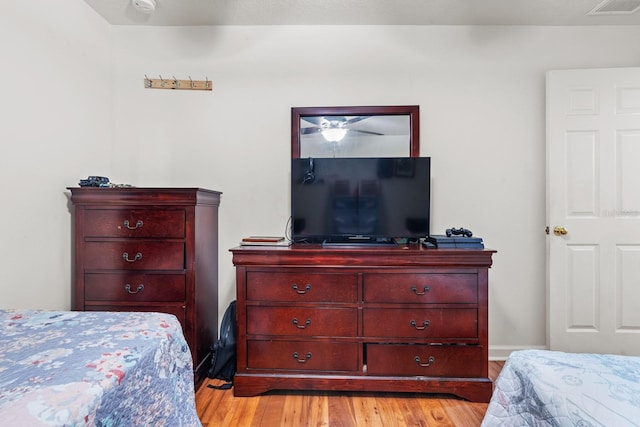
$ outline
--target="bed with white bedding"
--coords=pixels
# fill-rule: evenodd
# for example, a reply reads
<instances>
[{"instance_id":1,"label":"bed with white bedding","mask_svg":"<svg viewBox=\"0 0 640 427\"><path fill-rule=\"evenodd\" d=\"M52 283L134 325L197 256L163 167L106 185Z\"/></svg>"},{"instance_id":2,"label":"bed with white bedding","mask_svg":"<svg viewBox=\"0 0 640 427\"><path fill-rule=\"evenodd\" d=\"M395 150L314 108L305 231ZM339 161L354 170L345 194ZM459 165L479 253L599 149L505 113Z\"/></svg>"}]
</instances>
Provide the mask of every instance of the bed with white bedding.
<instances>
[{"instance_id":1,"label":"bed with white bedding","mask_svg":"<svg viewBox=\"0 0 640 427\"><path fill-rule=\"evenodd\" d=\"M128 312L87 312L20 310L0 310L0 424L8 426L172 426L201 426L195 408L194 385L191 355L177 318L171 314Z\"/></svg>"},{"instance_id":2,"label":"bed with white bedding","mask_svg":"<svg viewBox=\"0 0 640 427\"><path fill-rule=\"evenodd\" d=\"M540 350L515 351L509 356L495 384L493 393L482 426L610 426L615 427L640 426L640 357L594 354L568 353Z\"/></svg>"}]
</instances>

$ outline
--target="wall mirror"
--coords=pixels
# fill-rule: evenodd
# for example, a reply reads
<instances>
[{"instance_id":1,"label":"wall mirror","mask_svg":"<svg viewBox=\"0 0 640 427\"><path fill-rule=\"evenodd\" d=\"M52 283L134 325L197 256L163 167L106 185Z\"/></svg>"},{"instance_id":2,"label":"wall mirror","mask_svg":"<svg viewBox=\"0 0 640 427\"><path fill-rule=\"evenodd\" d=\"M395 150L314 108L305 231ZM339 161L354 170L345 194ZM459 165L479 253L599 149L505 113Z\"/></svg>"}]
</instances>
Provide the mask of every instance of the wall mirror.
<instances>
[{"instance_id":1,"label":"wall mirror","mask_svg":"<svg viewBox=\"0 0 640 427\"><path fill-rule=\"evenodd\" d=\"M409 106L314 107L292 107L291 136L292 134L291 146L292 158L363 157L419 157L419 106Z\"/></svg>"}]
</instances>

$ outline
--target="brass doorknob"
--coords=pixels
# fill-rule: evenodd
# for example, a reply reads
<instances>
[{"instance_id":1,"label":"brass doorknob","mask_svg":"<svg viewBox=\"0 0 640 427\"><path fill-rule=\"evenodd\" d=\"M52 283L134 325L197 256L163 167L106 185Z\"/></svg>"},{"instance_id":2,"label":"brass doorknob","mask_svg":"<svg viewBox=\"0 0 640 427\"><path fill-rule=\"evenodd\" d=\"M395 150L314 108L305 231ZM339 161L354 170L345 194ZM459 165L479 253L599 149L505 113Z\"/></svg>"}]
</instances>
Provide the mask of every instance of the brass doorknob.
<instances>
[{"instance_id":1,"label":"brass doorknob","mask_svg":"<svg viewBox=\"0 0 640 427\"><path fill-rule=\"evenodd\" d=\"M557 226L556 226L553 231L556 236L559 236L568 234L568 230L563 227Z\"/></svg>"}]
</instances>

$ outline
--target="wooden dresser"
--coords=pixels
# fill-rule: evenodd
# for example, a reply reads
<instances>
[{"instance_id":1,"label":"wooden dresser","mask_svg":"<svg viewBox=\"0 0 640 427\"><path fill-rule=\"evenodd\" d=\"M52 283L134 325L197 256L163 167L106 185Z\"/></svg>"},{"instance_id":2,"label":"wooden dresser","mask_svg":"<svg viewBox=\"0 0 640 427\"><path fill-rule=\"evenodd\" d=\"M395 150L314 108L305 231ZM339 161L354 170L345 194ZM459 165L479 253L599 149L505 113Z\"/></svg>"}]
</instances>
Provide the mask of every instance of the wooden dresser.
<instances>
[{"instance_id":1,"label":"wooden dresser","mask_svg":"<svg viewBox=\"0 0 640 427\"><path fill-rule=\"evenodd\" d=\"M238 333L238 355L234 389L235 396L250 396L274 389L450 393L472 401L489 402L493 385L488 374L488 270L492 263L493 250L449 249L425 249L417 245L382 248L326 248L316 245L294 245L290 248L247 246L231 249L236 270Z\"/></svg>"},{"instance_id":2,"label":"wooden dresser","mask_svg":"<svg viewBox=\"0 0 640 427\"><path fill-rule=\"evenodd\" d=\"M199 375L208 365L211 345L217 337L218 305L218 208L220 201L220 192L195 188L92 188L70 188L74 222L74 272L73 305L74 310L137 311L154 311L175 314L180 321L193 357L195 371Z\"/></svg>"}]
</instances>

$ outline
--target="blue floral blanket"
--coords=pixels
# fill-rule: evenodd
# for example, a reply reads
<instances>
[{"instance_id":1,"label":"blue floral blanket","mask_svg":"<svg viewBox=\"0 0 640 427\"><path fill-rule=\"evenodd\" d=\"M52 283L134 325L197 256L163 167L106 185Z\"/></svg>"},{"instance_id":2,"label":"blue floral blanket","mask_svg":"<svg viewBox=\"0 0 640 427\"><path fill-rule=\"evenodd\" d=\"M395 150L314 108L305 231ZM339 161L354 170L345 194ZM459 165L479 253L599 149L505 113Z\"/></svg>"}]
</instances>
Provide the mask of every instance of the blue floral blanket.
<instances>
[{"instance_id":1,"label":"blue floral blanket","mask_svg":"<svg viewBox=\"0 0 640 427\"><path fill-rule=\"evenodd\" d=\"M0 424L8 426L187 426L201 427L195 408L194 385L191 355L177 318L171 314L128 312L87 312L20 310L0 310Z\"/></svg>"},{"instance_id":2,"label":"blue floral blanket","mask_svg":"<svg viewBox=\"0 0 640 427\"><path fill-rule=\"evenodd\" d=\"M596 354L568 353L539 350L526 350L511 353L496 381L493 394L482 424L483 427L502 426L612 426L619 427L640 426L640 357Z\"/></svg>"}]
</instances>

